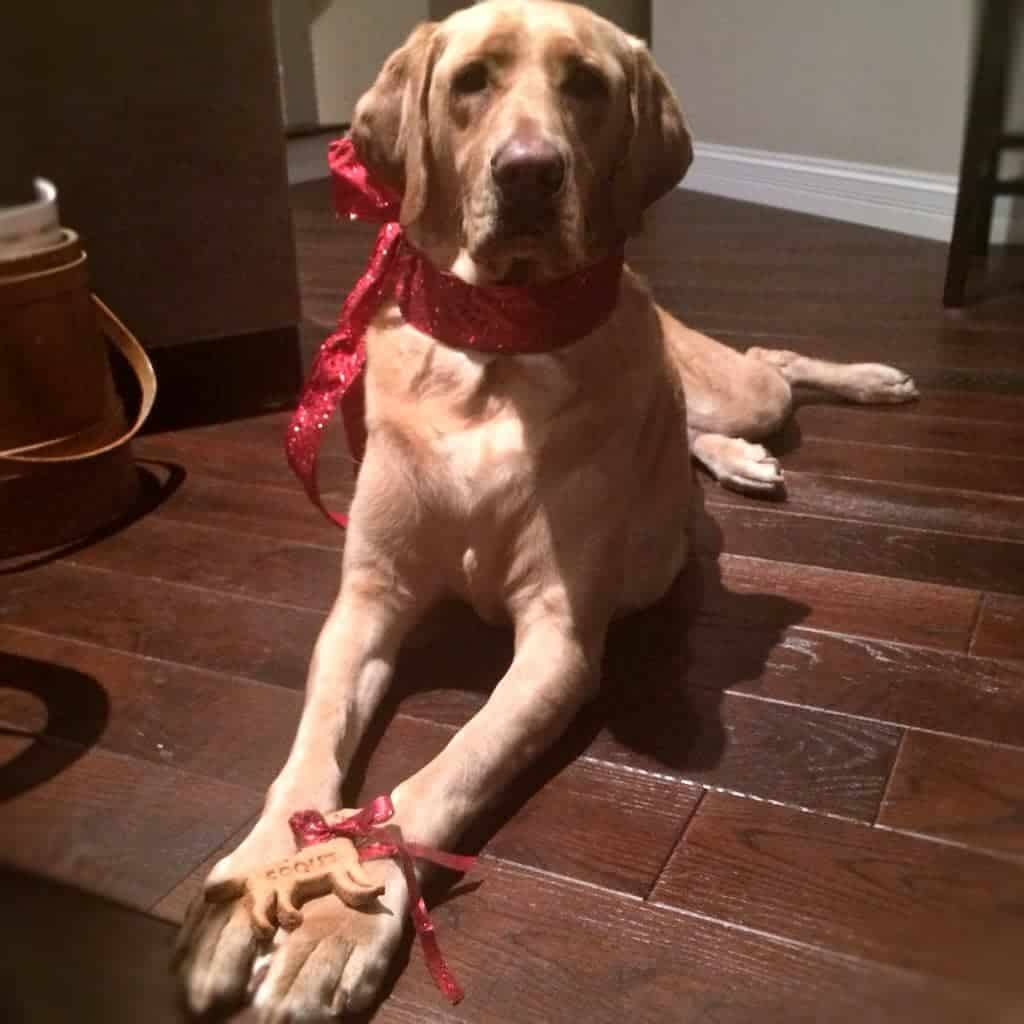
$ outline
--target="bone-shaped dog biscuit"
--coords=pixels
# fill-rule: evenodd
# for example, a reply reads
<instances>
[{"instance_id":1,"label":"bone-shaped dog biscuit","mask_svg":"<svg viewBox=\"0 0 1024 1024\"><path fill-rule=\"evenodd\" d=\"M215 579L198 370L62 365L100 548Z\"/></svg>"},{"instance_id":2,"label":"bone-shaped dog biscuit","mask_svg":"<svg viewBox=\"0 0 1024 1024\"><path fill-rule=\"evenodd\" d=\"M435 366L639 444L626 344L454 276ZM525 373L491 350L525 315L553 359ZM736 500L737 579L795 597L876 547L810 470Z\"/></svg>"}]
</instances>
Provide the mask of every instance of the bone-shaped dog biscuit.
<instances>
[{"instance_id":1,"label":"bone-shaped dog biscuit","mask_svg":"<svg viewBox=\"0 0 1024 1024\"><path fill-rule=\"evenodd\" d=\"M362 868L356 846L347 838L337 838L307 847L285 859L243 876L206 884L205 897L208 902L217 903L227 902L241 897L250 910L254 927L263 937L269 938L277 926L293 931L302 921L301 906L312 899L333 893L350 907L364 906L384 893L384 887L374 883Z\"/></svg>"}]
</instances>

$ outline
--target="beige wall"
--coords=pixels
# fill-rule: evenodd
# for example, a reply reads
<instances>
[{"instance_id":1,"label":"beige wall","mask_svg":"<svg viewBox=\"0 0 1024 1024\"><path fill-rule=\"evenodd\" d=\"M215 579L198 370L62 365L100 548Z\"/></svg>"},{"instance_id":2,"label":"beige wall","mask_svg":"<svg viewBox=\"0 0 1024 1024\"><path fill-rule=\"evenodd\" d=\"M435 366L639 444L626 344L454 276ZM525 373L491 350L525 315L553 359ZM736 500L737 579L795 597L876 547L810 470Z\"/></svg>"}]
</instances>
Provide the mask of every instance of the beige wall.
<instances>
[{"instance_id":1,"label":"beige wall","mask_svg":"<svg viewBox=\"0 0 1024 1024\"><path fill-rule=\"evenodd\" d=\"M274 0L273 10L276 48L279 66L283 113L286 127L315 124L319 118L312 55L310 28L310 9L308 0Z\"/></svg>"},{"instance_id":2,"label":"beige wall","mask_svg":"<svg viewBox=\"0 0 1024 1024\"><path fill-rule=\"evenodd\" d=\"M312 55L319 120L323 123L349 121L357 98L371 83L384 60L420 21L441 19L469 2L457 0L280 0L289 5L305 8L308 3ZM640 35L649 35L650 0L585 0L585 5Z\"/></svg>"},{"instance_id":3,"label":"beige wall","mask_svg":"<svg viewBox=\"0 0 1024 1024\"><path fill-rule=\"evenodd\" d=\"M575 0L602 16L613 21L634 34L649 38L650 32L650 0ZM432 20L441 20L459 8L471 5L471 0L430 0L430 11Z\"/></svg>"},{"instance_id":4,"label":"beige wall","mask_svg":"<svg viewBox=\"0 0 1024 1024\"><path fill-rule=\"evenodd\" d=\"M957 171L969 73L969 54L976 0L589 0L587 5L641 36L650 28L655 55L678 92L698 141L948 174ZM441 18L466 3L459 0L284 0L288 5L308 9L318 119L322 122L348 121L358 97L371 82L384 59L420 20Z\"/></svg>"},{"instance_id":5,"label":"beige wall","mask_svg":"<svg viewBox=\"0 0 1024 1024\"><path fill-rule=\"evenodd\" d=\"M680 96L698 141L949 174L957 172L966 98L974 8L973 0L653 0L654 54Z\"/></svg>"},{"instance_id":6,"label":"beige wall","mask_svg":"<svg viewBox=\"0 0 1024 1024\"><path fill-rule=\"evenodd\" d=\"M402 43L416 24L429 19L429 0L310 0L312 52L320 122L325 123L350 121L356 101L372 82L387 56Z\"/></svg>"}]
</instances>

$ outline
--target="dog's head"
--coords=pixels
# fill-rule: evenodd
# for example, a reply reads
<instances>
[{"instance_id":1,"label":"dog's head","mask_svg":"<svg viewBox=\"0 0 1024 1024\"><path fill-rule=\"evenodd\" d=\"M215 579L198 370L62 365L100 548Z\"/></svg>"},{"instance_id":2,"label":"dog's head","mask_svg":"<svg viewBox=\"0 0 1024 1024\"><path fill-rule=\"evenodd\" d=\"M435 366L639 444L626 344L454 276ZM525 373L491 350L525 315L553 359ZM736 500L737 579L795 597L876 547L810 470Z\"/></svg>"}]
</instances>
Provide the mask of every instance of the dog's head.
<instances>
[{"instance_id":1,"label":"dog's head","mask_svg":"<svg viewBox=\"0 0 1024 1024\"><path fill-rule=\"evenodd\" d=\"M352 135L360 157L376 175L403 193L401 220L454 255L467 256L487 280L529 281L563 274L590 260L611 242L638 227L643 210L677 183L692 160L691 141L676 100L644 44L584 8L541 0L492 0L458 12L441 24L422 24L386 63L377 80L357 104Z\"/></svg>"}]
</instances>

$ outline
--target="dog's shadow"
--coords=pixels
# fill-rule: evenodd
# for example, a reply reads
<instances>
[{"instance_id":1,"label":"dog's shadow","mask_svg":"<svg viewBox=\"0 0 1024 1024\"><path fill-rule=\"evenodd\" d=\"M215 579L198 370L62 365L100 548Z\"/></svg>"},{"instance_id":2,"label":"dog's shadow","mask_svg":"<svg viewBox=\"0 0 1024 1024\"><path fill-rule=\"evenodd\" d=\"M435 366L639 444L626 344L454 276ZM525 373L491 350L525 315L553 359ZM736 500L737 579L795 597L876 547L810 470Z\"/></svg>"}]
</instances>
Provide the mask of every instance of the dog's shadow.
<instances>
[{"instance_id":1,"label":"dog's shadow","mask_svg":"<svg viewBox=\"0 0 1024 1024\"><path fill-rule=\"evenodd\" d=\"M648 769L689 781L714 783L728 740L721 713L722 697L730 688L758 678L785 628L804 619L808 607L776 595L728 591L721 576L722 533L705 509L702 487L694 487L690 534L701 543L668 593L655 606L616 622L610 630L604 663L601 696L583 711L565 735L488 810L459 847L479 850L545 784L587 751L607 762ZM458 728L482 705L513 658L510 632L482 624L471 611L460 606L444 606L422 624L405 647L389 698L365 738L350 770L345 796L349 807L376 794L364 791L372 755L396 714L401 713Z\"/></svg>"}]
</instances>

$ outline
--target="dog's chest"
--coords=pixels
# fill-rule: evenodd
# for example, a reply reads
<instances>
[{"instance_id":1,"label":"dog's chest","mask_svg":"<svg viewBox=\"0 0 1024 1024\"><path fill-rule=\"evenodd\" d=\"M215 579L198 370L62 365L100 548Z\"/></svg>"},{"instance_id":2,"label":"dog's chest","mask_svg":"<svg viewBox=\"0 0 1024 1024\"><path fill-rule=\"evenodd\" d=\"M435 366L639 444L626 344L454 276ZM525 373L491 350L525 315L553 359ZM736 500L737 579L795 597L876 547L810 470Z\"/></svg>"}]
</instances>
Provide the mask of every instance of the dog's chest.
<instances>
[{"instance_id":1,"label":"dog's chest","mask_svg":"<svg viewBox=\"0 0 1024 1024\"><path fill-rule=\"evenodd\" d=\"M480 551L501 546L509 525L521 529L529 506L535 506L543 488L541 462L550 456L553 433L572 413L579 386L569 356L560 354L483 356L448 348L407 326L369 339L368 409L371 428L404 440L393 452L403 465L402 476L415 493L410 498L435 531Z\"/></svg>"},{"instance_id":2,"label":"dog's chest","mask_svg":"<svg viewBox=\"0 0 1024 1024\"><path fill-rule=\"evenodd\" d=\"M371 351L372 419L388 426L408 440L402 451L409 473L418 480L420 506L451 521L451 525L478 526L485 521L489 529L500 528L502 518L516 514L526 495L536 490L538 462L558 413L576 387L558 355L479 356L445 347L407 328L387 345Z\"/></svg>"},{"instance_id":3,"label":"dog's chest","mask_svg":"<svg viewBox=\"0 0 1024 1024\"><path fill-rule=\"evenodd\" d=\"M451 391L451 402L433 410L436 416L424 424L428 431L426 450L428 469L450 514L474 516L484 510L491 514L516 507L515 495L532 482L536 467L536 443L541 432L531 420L544 415L535 395L529 401L522 393L531 374L512 377L489 361L458 353L446 353L453 361L460 385Z\"/></svg>"},{"instance_id":4,"label":"dog's chest","mask_svg":"<svg viewBox=\"0 0 1024 1024\"><path fill-rule=\"evenodd\" d=\"M510 480L527 471L531 462L527 448L524 424L515 415L499 414L491 419L462 429L436 435L431 445L439 463L436 468L451 479L452 485L461 490L468 490L479 494L501 486L501 480Z\"/></svg>"}]
</instances>

